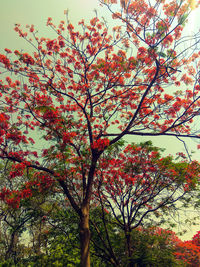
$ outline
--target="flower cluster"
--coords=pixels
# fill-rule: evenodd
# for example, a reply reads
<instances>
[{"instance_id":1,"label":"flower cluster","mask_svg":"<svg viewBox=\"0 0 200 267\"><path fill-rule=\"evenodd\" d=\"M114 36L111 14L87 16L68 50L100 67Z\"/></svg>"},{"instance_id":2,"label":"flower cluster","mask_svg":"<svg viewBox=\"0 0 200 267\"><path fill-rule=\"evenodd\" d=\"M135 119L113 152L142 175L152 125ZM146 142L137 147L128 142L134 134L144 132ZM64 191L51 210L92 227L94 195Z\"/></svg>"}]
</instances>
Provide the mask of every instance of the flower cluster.
<instances>
[{"instance_id":1,"label":"flower cluster","mask_svg":"<svg viewBox=\"0 0 200 267\"><path fill-rule=\"evenodd\" d=\"M95 149L97 149L99 151L103 151L109 144L109 139L107 138L100 138L102 139L97 139L97 140L93 142L92 148Z\"/></svg>"}]
</instances>

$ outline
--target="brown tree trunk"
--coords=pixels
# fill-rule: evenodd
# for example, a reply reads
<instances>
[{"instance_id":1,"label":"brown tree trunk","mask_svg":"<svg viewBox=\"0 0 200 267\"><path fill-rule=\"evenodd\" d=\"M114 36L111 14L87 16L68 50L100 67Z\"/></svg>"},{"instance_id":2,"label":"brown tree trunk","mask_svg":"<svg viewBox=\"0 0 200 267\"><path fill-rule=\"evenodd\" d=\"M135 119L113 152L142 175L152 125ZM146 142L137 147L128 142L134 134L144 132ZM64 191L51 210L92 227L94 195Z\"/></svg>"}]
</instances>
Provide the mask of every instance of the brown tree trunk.
<instances>
[{"instance_id":1,"label":"brown tree trunk","mask_svg":"<svg viewBox=\"0 0 200 267\"><path fill-rule=\"evenodd\" d=\"M128 226L128 230L127 228L125 232L126 240L126 252L128 260L128 265L126 266L130 267L133 267L138 266L134 264L131 259L132 254L131 241L131 231L129 227Z\"/></svg>"},{"instance_id":2,"label":"brown tree trunk","mask_svg":"<svg viewBox=\"0 0 200 267\"><path fill-rule=\"evenodd\" d=\"M17 252L16 252L18 240L18 233L17 231L13 231L13 233L11 235L10 243L7 251L6 252L5 259L7 260L11 258L12 260L13 258L15 265L16 263L16 257Z\"/></svg>"},{"instance_id":3,"label":"brown tree trunk","mask_svg":"<svg viewBox=\"0 0 200 267\"><path fill-rule=\"evenodd\" d=\"M89 250L90 238L89 219L89 204L87 203L88 204L83 204L81 208L80 225L80 238L81 256L81 267L90 267L90 254Z\"/></svg>"}]
</instances>

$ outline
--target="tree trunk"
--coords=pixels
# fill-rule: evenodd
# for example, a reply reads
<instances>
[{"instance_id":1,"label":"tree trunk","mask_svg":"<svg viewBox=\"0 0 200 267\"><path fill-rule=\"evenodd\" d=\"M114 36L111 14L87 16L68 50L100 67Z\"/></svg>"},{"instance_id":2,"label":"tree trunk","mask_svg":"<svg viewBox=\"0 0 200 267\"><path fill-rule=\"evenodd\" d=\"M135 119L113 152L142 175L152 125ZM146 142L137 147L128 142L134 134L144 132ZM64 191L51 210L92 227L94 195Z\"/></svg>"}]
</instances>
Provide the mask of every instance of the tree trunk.
<instances>
[{"instance_id":1,"label":"tree trunk","mask_svg":"<svg viewBox=\"0 0 200 267\"><path fill-rule=\"evenodd\" d=\"M81 267L90 267L90 254L89 250L90 238L89 219L89 204L83 204L81 209L80 224L80 238L81 256Z\"/></svg>"},{"instance_id":2,"label":"tree trunk","mask_svg":"<svg viewBox=\"0 0 200 267\"><path fill-rule=\"evenodd\" d=\"M18 238L18 232L14 230L11 235L10 243L7 251L6 252L5 259L7 260L11 258L12 259L13 259L15 264L17 263L16 260L16 254L18 253L16 253Z\"/></svg>"},{"instance_id":3,"label":"tree trunk","mask_svg":"<svg viewBox=\"0 0 200 267\"><path fill-rule=\"evenodd\" d=\"M131 231L129 227L128 228L125 232L126 240L126 252L128 259L128 267L135 267L135 263L132 262L131 258L132 254L131 241Z\"/></svg>"}]
</instances>

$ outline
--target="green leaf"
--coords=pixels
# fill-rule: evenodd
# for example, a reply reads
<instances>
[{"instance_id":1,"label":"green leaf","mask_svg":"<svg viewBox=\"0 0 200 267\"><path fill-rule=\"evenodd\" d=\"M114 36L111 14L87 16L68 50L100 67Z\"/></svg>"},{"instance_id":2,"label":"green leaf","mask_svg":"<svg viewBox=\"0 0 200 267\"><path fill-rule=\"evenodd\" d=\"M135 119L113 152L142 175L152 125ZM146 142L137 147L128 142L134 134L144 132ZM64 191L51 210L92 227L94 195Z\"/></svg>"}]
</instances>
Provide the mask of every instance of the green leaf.
<instances>
[{"instance_id":1,"label":"green leaf","mask_svg":"<svg viewBox=\"0 0 200 267\"><path fill-rule=\"evenodd\" d=\"M38 110L42 112L43 113L45 113L47 111L52 110L56 111L54 110L56 109L50 106L39 106L34 109L37 110Z\"/></svg>"},{"instance_id":2,"label":"green leaf","mask_svg":"<svg viewBox=\"0 0 200 267\"><path fill-rule=\"evenodd\" d=\"M178 19L178 23L179 25L183 25L184 27L184 23L185 24L187 20L188 14L185 14Z\"/></svg>"},{"instance_id":3,"label":"green leaf","mask_svg":"<svg viewBox=\"0 0 200 267\"><path fill-rule=\"evenodd\" d=\"M165 59L166 55L166 54L162 52L160 52L157 54L161 57L164 57Z\"/></svg>"}]
</instances>

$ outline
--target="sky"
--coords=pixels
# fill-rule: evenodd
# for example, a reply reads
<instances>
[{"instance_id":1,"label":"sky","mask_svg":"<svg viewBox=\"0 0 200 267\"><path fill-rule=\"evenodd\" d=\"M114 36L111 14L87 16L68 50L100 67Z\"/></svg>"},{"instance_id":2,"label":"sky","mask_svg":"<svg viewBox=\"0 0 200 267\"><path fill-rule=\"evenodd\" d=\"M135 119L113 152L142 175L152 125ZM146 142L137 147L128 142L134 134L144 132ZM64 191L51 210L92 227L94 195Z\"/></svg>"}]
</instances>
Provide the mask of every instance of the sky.
<instances>
[{"instance_id":1,"label":"sky","mask_svg":"<svg viewBox=\"0 0 200 267\"><path fill-rule=\"evenodd\" d=\"M64 10L69 10L69 18L74 24L83 18L87 20L94 16L94 9L98 10L99 17L104 16L108 21L110 16L106 9L99 6L98 0L0 0L0 34L1 38L0 47L0 54L4 48L23 50L29 49L26 42L23 39L18 37L17 33L13 30L15 23L18 23L25 26L27 24L33 24L38 31L40 36L48 36L51 34L50 30L46 26L47 17L52 17L56 25L61 20L65 20ZM166 148L166 153L170 154L174 154L177 152L184 151L183 143L173 138L159 138L157 137L152 139L154 145ZM197 19L200 14L200 12L194 12L190 19L189 24L186 29L190 33L196 30L200 25L197 23ZM193 158L200 161L200 151L196 150L197 143L191 140L187 140L187 144L189 151L196 151ZM130 136L127 140L130 142L138 142L146 140L146 138L135 138L131 139ZM200 230L200 225L195 228L184 238L190 238L194 234L196 230Z\"/></svg>"},{"instance_id":2,"label":"sky","mask_svg":"<svg viewBox=\"0 0 200 267\"><path fill-rule=\"evenodd\" d=\"M21 25L32 24L41 32L41 36L47 30L46 23L48 17L52 17L57 24L61 20L65 19L64 10L69 10L69 15L72 21L78 21L79 19L91 17L94 13L93 10L98 7L98 2L95 0L44 0L0 0L0 29L1 41L0 48L8 47L11 48L20 45L24 46L24 44L18 40L17 35L13 30L15 23L20 23Z\"/></svg>"}]
</instances>

